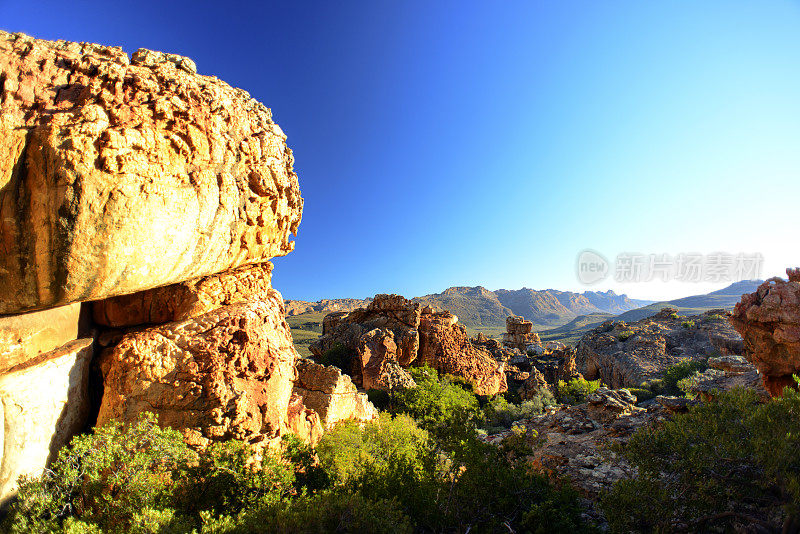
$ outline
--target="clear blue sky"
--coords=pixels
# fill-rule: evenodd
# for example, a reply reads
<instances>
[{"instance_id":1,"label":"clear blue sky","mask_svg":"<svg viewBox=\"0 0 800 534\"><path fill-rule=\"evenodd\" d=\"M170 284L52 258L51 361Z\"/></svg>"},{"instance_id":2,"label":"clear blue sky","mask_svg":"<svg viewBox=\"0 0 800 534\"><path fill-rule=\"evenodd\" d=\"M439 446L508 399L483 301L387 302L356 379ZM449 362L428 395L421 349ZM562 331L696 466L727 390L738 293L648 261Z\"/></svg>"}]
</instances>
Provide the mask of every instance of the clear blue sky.
<instances>
[{"instance_id":1,"label":"clear blue sky","mask_svg":"<svg viewBox=\"0 0 800 534\"><path fill-rule=\"evenodd\" d=\"M418 296L454 285L482 285L491 289L528 287L584 290L574 275L578 251L591 247L612 258L619 253L761 252L765 259L765 276L780 275L786 266L799 264L800 190L800 5L796 2L747 1L623 2L445 2L417 1L312 2L20 1L0 0L0 28L50 39L60 38L122 46L128 53L142 47L191 56L200 70L244 89L271 108L294 151L306 208L293 254L275 261L274 285L288 298L363 297L386 291ZM601 284L640 298L670 298L714 289L710 284Z\"/></svg>"}]
</instances>

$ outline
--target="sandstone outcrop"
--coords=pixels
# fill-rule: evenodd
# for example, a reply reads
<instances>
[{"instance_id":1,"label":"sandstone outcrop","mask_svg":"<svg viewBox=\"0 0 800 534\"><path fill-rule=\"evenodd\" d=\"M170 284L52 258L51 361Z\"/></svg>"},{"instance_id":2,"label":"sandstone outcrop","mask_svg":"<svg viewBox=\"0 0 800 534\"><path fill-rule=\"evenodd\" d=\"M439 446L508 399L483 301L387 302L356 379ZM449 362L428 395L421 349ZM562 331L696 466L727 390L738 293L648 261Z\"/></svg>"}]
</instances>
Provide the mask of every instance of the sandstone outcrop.
<instances>
[{"instance_id":1,"label":"sandstone outcrop","mask_svg":"<svg viewBox=\"0 0 800 534\"><path fill-rule=\"evenodd\" d=\"M213 77L196 74L191 59L141 49L130 58L119 48L83 43L38 40L24 35L0 32L0 239L5 251L0 257L0 315L122 295L193 279L268 260L293 250L290 234L297 232L303 203L286 138L268 109L245 93Z\"/></svg>"},{"instance_id":2,"label":"sandstone outcrop","mask_svg":"<svg viewBox=\"0 0 800 534\"><path fill-rule=\"evenodd\" d=\"M675 308L666 308L655 315L630 324L619 321L608 321L598 328L586 334L578 344L576 356L577 370L588 380L600 379L605 384L613 388L638 387L644 382L660 377L664 370L684 359L703 360L709 357L722 355L741 354L743 347L742 340L725 319L729 314L724 310L711 310L700 315L685 317L679 316Z\"/></svg>"},{"instance_id":3,"label":"sandstone outcrop","mask_svg":"<svg viewBox=\"0 0 800 534\"><path fill-rule=\"evenodd\" d=\"M183 320L198 316L218 308L247 301L267 299L271 288L271 274L273 267L269 261L261 264L250 265L222 273L167 286L143 291L123 296L113 297L92 303L94 321L100 325L118 327L147 324L159 324Z\"/></svg>"},{"instance_id":4,"label":"sandstone outcrop","mask_svg":"<svg viewBox=\"0 0 800 534\"><path fill-rule=\"evenodd\" d=\"M503 335L503 345L510 348L516 348L523 352L527 351L529 345L541 345L541 341L537 333L532 332L533 325L531 321L526 321L523 317L515 316L510 316L506 318L506 331Z\"/></svg>"},{"instance_id":5,"label":"sandstone outcrop","mask_svg":"<svg viewBox=\"0 0 800 534\"><path fill-rule=\"evenodd\" d=\"M308 347L315 356L322 357L329 351L338 347L350 353L355 362L352 372L353 379L360 387L385 389L408 386L410 378L402 369L412 365L428 365L440 372L463 377L472 383L475 393L491 395L507 389L504 368L482 344L471 341L456 316L448 312L439 312L397 295L376 295L367 307L349 312L334 312L323 319L323 335Z\"/></svg>"},{"instance_id":6,"label":"sandstone outcrop","mask_svg":"<svg viewBox=\"0 0 800 534\"><path fill-rule=\"evenodd\" d=\"M750 364L743 356L724 356L708 358L708 369L702 372L698 372L686 381L688 391L697 394L702 398L707 399L721 392L729 391L735 388L751 389L764 397L770 397L763 384L762 376L754 365Z\"/></svg>"},{"instance_id":7,"label":"sandstone outcrop","mask_svg":"<svg viewBox=\"0 0 800 534\"><path fill-rule=\"evenodd\" d=\"M80 325L80 315L81 305L76 303L71 305L30 313L0 317L0 373L5 371L16 365L23 363L43 353L48 352L78 338Z\"/></svg>"},{"instance_id":8,"label":"sandstone outcrop","mask_svg":"<svg viewBox=\"0 0 800 534\"><path fill-rule=\"evenodd\" d=\"M377 417L378 413L365 394L358 391L348 375L344 374L334 366L324 366L307 359L300 359L297 363L297 378L294 388L294 395L301 400L303 405L317 414L324 429L329 429L338 422L348 420L363 422L369 421Z\"/></svg>"},{"instance_id":9,"label":"sandstone outcrop","mask_svg":"<svg viewBox=\"0 0 800 534\"><path fill-rule=\"evenodd\" d=\"M88 376L92 353L92 339L78 339L67 343L63 346L39 355L4 372L0 377L0 401L2 405L2 432L0 468L0 506L16 493L18 477L22 475L38 476L61 447L84 428L90 407L88 395Z\"/></svg>"},{"instance_id":10,"label":"sandstone outcrop","mask_svg":"<svg viewBox=\"0 0 800 534\"><path fill-rule=\"evenodd\" d=\"M763 377L765 387L773 396L782 395L784 387L795 385L792 374L800 374L800 269L787 269L788 281L776 278L765 281L754 293L743 295L740 302L736 305L730 322L743 337L746 357L756 366Z\"/></svg>"},{"instance_id":11,"label":"sandstone outcrop","mask_svg":"<svg viewBox=\"0 0 800 534\"><path fill-rule=\"evenodd\" d=\"M445 373L464 378L472 384L474 392L480 395L493 395L507 390L507 383L503 363L498 361L487 351L480 346L471 342L464 327L457 323L457 317L448 312L435 312L427 307L422 314L419 328L420 338L419 365L428 365L441 373Z\"/></svg>"},{"instance_id":12,"label":"sandstone outcrop","mask_svg":"<svg viewBox=\"0 0 800 534\"><path fill-rule=\"evenodd\" d=\"M155 412L161 424L180 430L189 444L201 448L211 441L235 438L257 444L277 438L287 426L287 413L294 383L296 355L282 305L283 299L277 291L271 290L268 299L223 307L195 318L151 328L124 336L119 344L102 354L101 361L105 389L97 421L98 426L111 419L132 421L143 411Z\"/></svg>"}]
</instances>

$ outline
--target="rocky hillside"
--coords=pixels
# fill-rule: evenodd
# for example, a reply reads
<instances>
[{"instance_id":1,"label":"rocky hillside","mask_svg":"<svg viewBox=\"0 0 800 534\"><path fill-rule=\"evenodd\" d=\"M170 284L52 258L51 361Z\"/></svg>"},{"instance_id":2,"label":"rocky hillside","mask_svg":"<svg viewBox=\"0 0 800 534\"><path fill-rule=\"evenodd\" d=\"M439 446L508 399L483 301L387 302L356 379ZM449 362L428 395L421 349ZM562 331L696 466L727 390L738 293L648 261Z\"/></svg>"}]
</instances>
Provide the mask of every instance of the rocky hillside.
<instances>
[{"instance_id":1,"label":"rocky hillside","mask_svg":"<svg viewBox=\"0 0 800 534\"><path fill-rule=\"evenodd\" d=\"M287 299L284 302L287 316L293 316L311 312L320 312L329 313L337 311L351 311L368 305L371 299L324 299L314 302Z\"/></svg>"}]
</instances>

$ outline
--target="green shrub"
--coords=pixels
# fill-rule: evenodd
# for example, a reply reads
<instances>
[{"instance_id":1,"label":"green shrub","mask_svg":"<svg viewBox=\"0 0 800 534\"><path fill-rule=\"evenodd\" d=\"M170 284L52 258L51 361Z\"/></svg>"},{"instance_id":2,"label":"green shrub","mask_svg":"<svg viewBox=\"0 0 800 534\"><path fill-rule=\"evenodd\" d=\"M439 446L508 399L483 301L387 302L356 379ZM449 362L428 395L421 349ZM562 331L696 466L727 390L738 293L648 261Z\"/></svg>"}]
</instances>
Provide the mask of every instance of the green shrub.
<instances>
[{"instance_id":1,"label":"green shrub","mask_svg":"<svg viewBox=\"0 0 800 534\"><path fill-rule=\"evenodd\" d=\"M542 413L545 407L553 405L556 403L552 394L548 389L543 389L533 398L522 402L518 404L509 403L503 396L499 396L493 399L483 407L484 417L484 424L488 427L510 427L512 423L518 420L529 418L534 415Z\"/></svg>"},{"instance_id":2,"label":"green shrub","mask_svg":"<svg viewBox=\"0 0 800 534\"><path fill-rule=\"evenodd\" d=\"M695 360L685 359L667 368L664 372L662 379L662 389L661 393L669 395L680 395L683 393L678 386L678 382L693 375L699 371L701 372L707 370L707 364L703 362Z\"/></svg>"},{"instance_id":3,"label":"green shrub","mask_svg":"<svg viewBox=\"0 0 800 534\"><path fill-rule=\"evenodd\" d=\"M617 339L620 341L626 341L636 333L632 330L626 330L619 333L618 332Z\"/></svg>"},{"instance_id":4,"label":"green shrub","mask_svg":"<svg viewBox=\"0 0 800 534\"><path fill-rule=\"evenodd\" d=\"M695 322L692 320L686 320L681 323L683 328L688 329L694 328L695 326Z\"/></svg>"},{"instance_id":5,"label":"green shrub","mask_svg":"<svg viewBox=\"0 0 800 534\"><path fill-rule=\"evenodd\" d=\"M452 382L445 377L440 380L435 369L425 366L409 369L418 387L398 391L396 395L396 411L410 415L418 422L421 427L441 438L452 437L459 440L453 433L463 428L474 428L482 415L477 397L459 385Z\"/></svg>"},{"instance_id":6,"label":"green shrub","mask_svg":"<svg viewBox=\"0 0 800 534\"><path fill-rule=\"evenodd\" d=\"M670 313L670 318L674 320L680 318L681 316L677 313L672 313L671 315Z\"/></svg>"},{"instance_id":7,"label":"green shrub","mask_svg":"<svg viewBox=\"0 0 800 534\"><path fill-rule=\"evenodd\" d=\"M569 382L561 381L558 382L558 397L560 402L574 405L586 402L586 398L600 387L600 380L588 381L583 378L573 378Z\"/></svg>"},{"instance_id":8,"label":"green shrub","mask_svg":"<svg viewBox=\"0 0 800 534\"><path fill-rule=\"evenodd\" d=\"M658 426L641 428L620 452L638 470L637 478L620 481L600 501L613 532L709 532L738 531L743 526L759 525L761 530L778 532L799 524L800 514L800 393L786 390L784 397L763 404L755 392L744 390L721 394Z\"/></svg>"},{"instance_id":9,"label":"green shrub","mask_svg":"<svg viewBox=\"0 0 800 534\"><path fill-rule=\"evenodd\" d=\"M728 319L724 316L719 314L710 314L712 315L705 316L703 320L707 322L721 321L725 321Z\"/></svg>"},{"instance_id":10,"label":"green shrub","mask_svg":"<svg viewBox=\"0 0 800 534\"><path fill-rule=\"evenodd\" d=\"M231 527L229 518L212 522L207 525L204 532L239 534L306 534L329 533L376 534L411 534L413 530L411 520L402 510L395 500L372 500L359 493L350 494L331 492L325 492L315 496L286 501L277 507L266 507L247 514L235 521Z\"/></svg>"},{"instance_id":11,"label":"green shrub","mask_svg":"<svg viewBox=\"0 0 800 534\"><path fill-rule=\"evenodd\" d=\"M653 398L657 395L651 389L643 387L638 388L626 388L637 398L637 402L642 402Z\"/></svg>"}]
</instances>

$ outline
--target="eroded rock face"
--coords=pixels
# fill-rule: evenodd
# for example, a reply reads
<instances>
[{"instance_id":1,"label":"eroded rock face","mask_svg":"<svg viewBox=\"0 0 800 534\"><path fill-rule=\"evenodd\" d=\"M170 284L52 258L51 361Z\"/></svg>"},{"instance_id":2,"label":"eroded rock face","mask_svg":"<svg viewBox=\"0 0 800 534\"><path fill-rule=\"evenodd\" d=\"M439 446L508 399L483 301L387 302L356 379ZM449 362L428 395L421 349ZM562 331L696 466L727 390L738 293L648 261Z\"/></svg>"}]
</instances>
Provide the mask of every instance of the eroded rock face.
<instances>
[{"instance_id":1,"label":"eroded rock face","mask_svg":"<svg viewBox=\"0 0 800 534\"><path fill-rule=\"evenodd\" d=\"M182 431L187 442L194 447L202 447L215 440L240 439L256 445L278 437L287 427L287 415L295 377L295 360L297 356L285 318L281 294L270 289L268 299L223 307L187 321L170 323L127 335L112 349L103 353L101 361L105 389L98 417L98 426L111 419L133 422L142 411L150 411L159 416L160 424Z\"/></svg>"},{"instance_id":2,"label":"eroded rock face","mask_svg":"<svg viewBox=\"0 0 800 534\"><path fill-rule=\"evenodd\" d=\"M448 312L438 312L397 295L376 295L367 307L349 312L335 312L323 318L323 335L308 348L318 357L339 345L350 351L358 362L352 376L357 384L365 388L374 387L385 389L404 386L414 382L402 369L412 365L429 365L442 373L448 373L465 378L473 384L474 390L480 394L490 395L507 389L503 365L493 357L485 342L471 341L455 315Z\"/></svg>"},{"instance_id":3,"label":"eroded rock face","mask_svg":"<svg viewBox=\"0 0 800 534\"><path fill-rule=\"evenodd\" d=\"M71 305L30 313L0 317L0 373L31 359L40 354L48 352L78 338L81 306L78 302Z\"/></svg>"},{"instance_id":4,"label":"eroded rock face","mask_svg":"<svg viewBox=\"0 0 800 534\"><path fill-rule=\"evenodd\" d=\"M541 341L537 333L531 332L533 325L531 321L526 321L523 317L517 316L510 316L506 318L507 331L503 335L503 345L510 348L516 348L525 353L529 345L541 345Z\"/></svg>"},{"instance_id":5,"label":"eroded rock face","mask_svg":"<svg viewBox=\"0 0 800 534\"><path fill-rule=\"evenodd\" d=\"M300 400L304 406L318 414L323 428L328 429L340 421L353 420L364 422L372 420L379 414L367 398L366 394L359 392L349 376L343 373L334 366L324 366L307 359L300 359L297 363L297 379L294 389L294 393Z\"/></svg>"},{"instance_id":6,"label":"eroded rock face","mask_svg":"<svg viewBox=\"0 0 800 534\"><path fill-rule=\"evenodd\" d=\"M788 281L777 278L769 279L761 285L755 293L743 295L741 300L735 307L731 323L744 339L746 358L755 365L763 376L765 388L774 396L780 396L785 387L795 385L791 375L800 373L800 269L787 269Z\"/></svg>"},{"instance_id":7,"label":"eroded rock face","mask_svg":"<svg viewBox=\"0 0 800 534\"><path fill-rule=\"evenodd\" d=\"M270 262L260 264L250 265L229 271L172 285L106 299L92 303L94 321L99 324L112 327L119 327L180 321L198 316L223 306L268 298L271 287L271 274L273 267Z\"/></svg>"},{"instance_id":8,"label":"eroded rock face","mask_svg":"<svg viewBox=\"0 0 800 534\"><path fill-rule=\"evenodd\" d=\"M272 119L270 110L249 96L214 77L198 75L189 58L139 50L130 60L120 48L60 41L37 40L24 35L0 32L0 235L4 252L0 257L0 285L6 294L0 301L0 314L16 313L79 301L97 300L181 282L264 261L291 252L290 234L297 231L303 204L285 135Z\"/></svg>"},{"instance_id":9,"label":"eroded rock face","mask_svg":"<svg viewBox=\"0 0 800 534\"><path fill-rule=\"evenodd\" d=\"M89 366L92 358L92 339L78 339L28 360L8 370L0 376L0 401L2 405L2 457L0 461L0 506L17 492L17 480L20 475L40 476L50 459L77 433L83 430L89 410L88 385Z\"/></svg>"},{"instance_id":10,"label":"eroded rock face","mask_svg":"<svg viewBox=\"0 0 800 534\"><path fill-rule=\"evenodd\" d=\"M465 378L472 384L474 392L480 395L492 395L508 390L503 363L498 361L484 348L471 342L464 327L456 322L457 318L449 312L430 312L422 314L419 328L420 336L420 344L419 365L427 364L441 373L445 373Z\"/></svg>"},{"instance_id":11,"label":"eroded rock face","mask_svg":"<svg viewBox=\"0 0 800 534\"><path fill-rule=\"evenodd\" d=\"M700 315L685 317L677 315L677 309L666 308L657 314L634 323L608 322L584 336L578 344L576 358L577 370L588 380L600 379L605 384L613 388L636 387L649 380L657 378L669 367L685 359L703 360L707 357L742 353L743 347L741 339L725 319L729 314L724 310L712 310Z\"/></svg>"}]
</instances>

